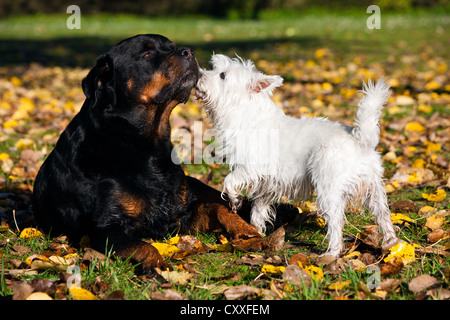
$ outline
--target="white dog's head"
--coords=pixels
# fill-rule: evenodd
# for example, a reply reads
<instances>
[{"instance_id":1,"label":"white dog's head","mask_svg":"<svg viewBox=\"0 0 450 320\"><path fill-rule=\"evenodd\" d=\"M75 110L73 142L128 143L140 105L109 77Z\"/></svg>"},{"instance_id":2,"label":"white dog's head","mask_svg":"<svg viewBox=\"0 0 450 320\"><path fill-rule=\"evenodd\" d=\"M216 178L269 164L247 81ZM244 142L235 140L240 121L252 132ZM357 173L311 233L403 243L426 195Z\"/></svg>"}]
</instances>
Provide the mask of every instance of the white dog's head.
<instances>
[{"instance_id":1,"label":"white dog's head","mask_svg":"<svg viewBox=\"0 0 450 320\"><path fill-rule=\"evenodd\" d=\"M230 58L224 55L216 54L211 57L212 70L201 69L201 77L196 87L196 96L203 101L207 110L217 114L218 108L225 108L242 107L248 103L255 104L255 98L260 97L268 98L272 93L275 88L282 85L283 79L277 75L266 75L258 71L250 60L245 60L237 56L237 58Z\"/></svg>"}]
</instances>

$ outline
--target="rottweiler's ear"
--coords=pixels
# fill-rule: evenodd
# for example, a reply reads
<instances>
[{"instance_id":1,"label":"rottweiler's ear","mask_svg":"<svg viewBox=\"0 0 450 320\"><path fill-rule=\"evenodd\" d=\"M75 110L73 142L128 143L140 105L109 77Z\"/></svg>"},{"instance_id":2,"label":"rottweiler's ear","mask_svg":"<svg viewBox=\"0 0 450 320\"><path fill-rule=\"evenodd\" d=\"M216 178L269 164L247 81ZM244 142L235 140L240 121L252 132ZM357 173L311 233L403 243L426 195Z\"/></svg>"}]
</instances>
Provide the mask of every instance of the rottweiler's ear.
<instances>
[{"instance_id":1,"label":"rottweiler's ear","mask_svg":"<svg viewBox=\"0 0 450 320\"><path fill-rule=\"evenodd\" d=\"M84 93L88 99L95 96L96 91L100 88L107 88L111 85L113 80L114 70L113 62L111 58L108 54L102 54L98 59L95 67L91 69L87 76L82 80L82 89Z\"/></svg>"}]
</instances>

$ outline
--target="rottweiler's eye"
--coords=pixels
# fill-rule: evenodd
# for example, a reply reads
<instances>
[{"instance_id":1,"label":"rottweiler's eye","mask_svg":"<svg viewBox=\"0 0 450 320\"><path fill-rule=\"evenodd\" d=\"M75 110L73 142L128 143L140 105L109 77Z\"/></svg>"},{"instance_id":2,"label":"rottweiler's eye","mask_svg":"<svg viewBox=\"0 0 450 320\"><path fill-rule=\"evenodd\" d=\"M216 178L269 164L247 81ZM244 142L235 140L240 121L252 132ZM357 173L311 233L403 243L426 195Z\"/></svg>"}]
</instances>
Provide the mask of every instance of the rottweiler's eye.
<instances>
[{"instance_id":1,"label":"rottweiler's eye","mask_svg":"<svg viewBox=\"0 0 450 320\"><path fill-rule=\"evenodd\" d=\"M220 72L220 77L223 81L225 78L225 73L223 72L221 74Z\"/></svg>"},{"instance_id":2,"label":"rottweiler's eye","mask_svg":"<svg viewBox=\"0 0 450 320\"><path fill-rule=\"evenodd\" d=\"M142 55L142 58L146 59L148 58L152 58L155 54L155 50L151 50L146 52Z\"/></svg>"}]
</instances>

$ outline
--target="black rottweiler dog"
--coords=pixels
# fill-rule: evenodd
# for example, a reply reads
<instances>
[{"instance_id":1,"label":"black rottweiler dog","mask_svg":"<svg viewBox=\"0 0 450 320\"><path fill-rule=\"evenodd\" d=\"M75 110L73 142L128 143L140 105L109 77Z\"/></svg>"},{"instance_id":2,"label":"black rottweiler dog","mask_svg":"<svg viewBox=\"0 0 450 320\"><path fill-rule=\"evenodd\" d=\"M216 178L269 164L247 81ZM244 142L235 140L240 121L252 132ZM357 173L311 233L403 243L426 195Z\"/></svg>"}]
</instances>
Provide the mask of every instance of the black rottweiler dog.
<instances>
[{"instance_id":1,"label":"black rottweiler dog","mask_svg":"<svg viewBox=\"0 0 450 320\"><path fill-rule=\"evenodd\" d=\"M169 115L177 104L186 102L199 77L198 63L191 49L187 48L177 49L171 41L161 35L139 35L119 42L108 52L98 58L96 65L81 82L86 99L81 109L61 135L55 147L40 169L34 185L33 204L36 221L40 228L55 235L66 234L75 246L84 235L89 236L91 246L100 251L105 251L107 242L120 257L131 257L136 262L142 262L143 270L147 271L156 266L164 268L168 265L154 247L140 239L147 238L161 238L174 231L185 232L195 229L202 232L223 230L243 248L261 250L266 244L262 236L238 215L231 212L227 202L221 199L220 192L184 174L182 168L171 160L171 150ZM250 206L246 203L243 209L249 211Z\"/></svg>"}]
</instances>

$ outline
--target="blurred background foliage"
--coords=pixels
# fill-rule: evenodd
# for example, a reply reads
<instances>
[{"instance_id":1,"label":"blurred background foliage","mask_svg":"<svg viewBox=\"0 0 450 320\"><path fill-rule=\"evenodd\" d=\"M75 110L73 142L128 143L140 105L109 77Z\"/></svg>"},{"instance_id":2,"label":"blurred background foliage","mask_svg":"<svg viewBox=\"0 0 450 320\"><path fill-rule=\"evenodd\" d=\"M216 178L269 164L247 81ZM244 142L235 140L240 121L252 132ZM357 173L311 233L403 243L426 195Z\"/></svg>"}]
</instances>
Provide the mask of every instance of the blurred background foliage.
<instances>
[{"instance_id":1,"label":"blurred background foliage","mask_svg":"<svg viewBox=\"0 0 450 320\"><path fill-rule=\"evenodd\" d=\"M236 19L257 19L268 11L300 11L314 7L324 8L331 10L367 8L369 5L376 4L383 10L398 11L412 10L416 8L430 7L449 8L449 0L362 0L358 1L338 0L227 0L167 0L163 1L157 0L131 0L127 1L93 0L62 1L54 0L0 0L0 17L15 15L42 13L63 13L69 5L74 4L79 6L84 14L110 13L133 14L152 16L174 16L201 15L219 18Z\"/></svg>"}]
</instances>

